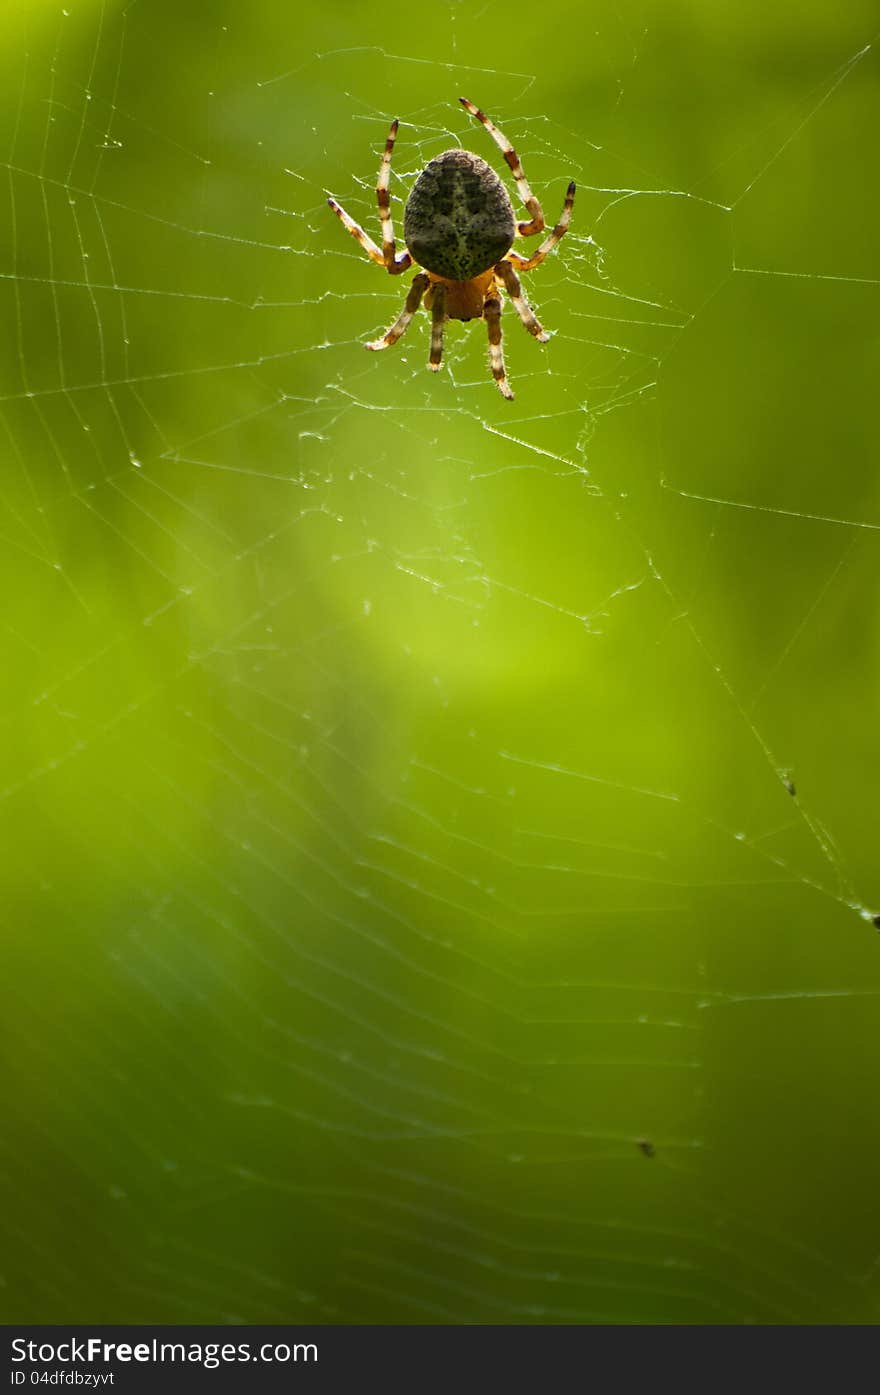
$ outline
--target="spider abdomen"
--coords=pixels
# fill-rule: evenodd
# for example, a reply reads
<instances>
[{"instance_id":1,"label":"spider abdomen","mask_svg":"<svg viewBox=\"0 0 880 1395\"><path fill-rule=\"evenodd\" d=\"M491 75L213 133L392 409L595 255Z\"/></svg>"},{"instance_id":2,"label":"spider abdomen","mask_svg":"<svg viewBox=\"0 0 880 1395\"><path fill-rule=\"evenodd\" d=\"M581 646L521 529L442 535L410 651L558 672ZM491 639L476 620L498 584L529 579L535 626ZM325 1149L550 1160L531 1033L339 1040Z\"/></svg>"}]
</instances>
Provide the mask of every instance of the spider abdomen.
<instances>
[{"instance_id":1,"label":"spider abdomen","mask_svg":"<svg viewBox=\"0 0 880 1395\"><path fill-rule=\"evenodd\" d=\"M451 149L431 160L418 177L405 206L404 231L406 245L413 259L428 271L453 281L467 281L481 274L497 263L511 247L515 232L514 212L505 186L491 167L477 155L461 149Z\"/></svg>"}]
</instances>

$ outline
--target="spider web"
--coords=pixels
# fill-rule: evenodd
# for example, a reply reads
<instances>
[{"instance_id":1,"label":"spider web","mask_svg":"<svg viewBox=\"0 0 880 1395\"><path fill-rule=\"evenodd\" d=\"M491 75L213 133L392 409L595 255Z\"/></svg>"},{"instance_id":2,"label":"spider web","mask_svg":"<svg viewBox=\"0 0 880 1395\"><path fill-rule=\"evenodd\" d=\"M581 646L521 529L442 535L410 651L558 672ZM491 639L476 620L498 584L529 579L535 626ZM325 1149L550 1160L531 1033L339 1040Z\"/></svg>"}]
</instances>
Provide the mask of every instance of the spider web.
<instances>
[{"instance_id":1,"label":"spider web","mask_svg":"<svg viewBox=\"0 0 880 1395\"><path fill-rule=\"evenodd\" d=\"M372 40L373 12L287 17L111 3L25 8L8 26L2 368L5 753L1 805L8 859L4 919L14 985L4 1160L7 1321L853 1322L877 1317L876 914L878 499L876 397L880 284L873 151L880 89L870 10L756 17L734 38L682 10L688 43L632 5L596 19L588 59L565 52L565 30L584 10L557 8L514 72L486 66L482 15L442 5L448 62ZM449 326L442 374L428 375L426 316L386 355L361 348L397 314L405 289L365 260L325 208L328 189L375 235L374 181L389 117L401 117L392 186L394 216L425 160L457 143L504 164L457 103L460 91L482 103L515 143L550 223L571 177L579 183L573 230L527 288L553 340L540 347L505 313L505 353L516 402L503 402L490 381L483 325Z\"/></svg>"}]
</instances>

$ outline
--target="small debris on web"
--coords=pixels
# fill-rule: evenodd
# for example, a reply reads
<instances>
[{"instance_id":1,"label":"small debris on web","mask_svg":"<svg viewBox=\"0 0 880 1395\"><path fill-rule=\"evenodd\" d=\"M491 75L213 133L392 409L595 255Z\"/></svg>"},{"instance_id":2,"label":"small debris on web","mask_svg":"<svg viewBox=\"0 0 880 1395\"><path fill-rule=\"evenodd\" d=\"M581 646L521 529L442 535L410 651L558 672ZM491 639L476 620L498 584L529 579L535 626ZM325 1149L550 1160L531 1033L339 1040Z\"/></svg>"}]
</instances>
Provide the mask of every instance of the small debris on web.
<instances>
[{"instance_id":1,"label":"small debris on web","mask_svg":"<svg viewBox=\"0 0 880 1395\"><path fill-rule=\"evenodd\" d=\"M654 1145L648 1138L642 1138L637 1141L637 1146L644 1156L648 1158L653 1158L656 1154L656 1150Z\"/></svg>"}]
</instances>

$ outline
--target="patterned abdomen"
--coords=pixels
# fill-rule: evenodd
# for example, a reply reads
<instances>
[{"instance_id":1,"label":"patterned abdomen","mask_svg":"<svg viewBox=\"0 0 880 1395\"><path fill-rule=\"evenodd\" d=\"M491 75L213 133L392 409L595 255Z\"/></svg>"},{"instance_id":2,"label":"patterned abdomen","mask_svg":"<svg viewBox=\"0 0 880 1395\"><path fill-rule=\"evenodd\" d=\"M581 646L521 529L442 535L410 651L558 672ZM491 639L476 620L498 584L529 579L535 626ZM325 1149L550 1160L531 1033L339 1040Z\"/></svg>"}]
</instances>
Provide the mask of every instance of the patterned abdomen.
<instances>
[{"instance_id":1,"label":"patterned abdomen","mask_svg":"<svg viewBox=\"0 0 880 1395\"><path fill-rule=\"evenodd\" d=\"M510 249L514 239L515 219L509 196L500 178L483 159L465 150L453 149L440 154L427 165L419 176L407 200L404 216L404 235L407 248L417 263L434 274L455 281L469 280L490 268Z\"/></svg>"}]
</instances>

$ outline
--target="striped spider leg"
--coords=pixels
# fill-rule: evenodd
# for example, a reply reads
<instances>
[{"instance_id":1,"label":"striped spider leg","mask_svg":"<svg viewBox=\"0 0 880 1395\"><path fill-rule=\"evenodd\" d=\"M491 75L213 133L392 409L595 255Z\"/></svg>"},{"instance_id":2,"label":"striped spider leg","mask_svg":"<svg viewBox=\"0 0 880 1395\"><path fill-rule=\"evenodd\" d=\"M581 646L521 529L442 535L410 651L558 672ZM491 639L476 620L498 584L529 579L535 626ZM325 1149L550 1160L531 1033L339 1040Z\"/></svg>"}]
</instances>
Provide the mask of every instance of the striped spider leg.
<instances>
[{"instance_id":1,"label":"striped spider leg","mask_svg":"<svg viewBox=\"0 0 880 1395\"><path fill-rule=\"evenodd\" d=\"M539 246L528 258L512 251L507 254L507 259L520 271L532 270L540 265L566 234L570 225L576 190L576 185L573 180L568 186L562 212L558 222Z\"/></svg>"},{"instance_id":2,"label":"striped spider leg","mask_svg":"<svg viewBox=\"0 0 880 1395\"><path fill-rule=\"evenodd\" d=\"M502 304L498 295L488 297L484 305L483 314L487 324L491 370L495 381L503 396L509 400L513 400L514 395L506 376L502 346L501 310Z\"/></svg>"},{"instance_id":3,"label":"striped spider leg","mask_svg":"<svg viewBox=\"0 0 880 1395\"><path fill-rule=\"evenodd\" d=\"M541 204L531 189L516 151L508 139L484 112L466 98L460 97L460 102L472 116L482 124L501 151L514 179L520 197L530 216L530 221L522 221L517 224L517 232L519 236L527 237L544 231L546 224ZM576 185L572 181L568 188L564 210L557 225L536 254L542 260L555 247L567 229L570 221ZM538 265L540 261L534 260L531 265Z\"/></svg>"},{"instance_id":4,"label":"striped spider leg","mask_svg":"<svg viewBox=\"0 0 880 1395\"><path fill-rule=\"evenodd\" d=\"M507 380L503 356L501 319L502 303L499 292L503 287L525 328L540 342L545 342L551 337L543 328L527 301L518 277L509 261L504 259L493 267L493 286L484 302L483 315L486 321L489 341L491 370L496 383L503 396L511 401L514 396Z\"/></svg>"},{"instance_id":5,"label":"striped spider leg","mask_svg":"<svg viewBox=\"0 0 880 1395\"><path fill-rule=\"evenodd\" d=\"M505 259L498 263L494 269L497 278L503 285L520 319L527 331L540 342L547 342L551 336L543 328L530 306L524 292L520 281L510 261Z\"/></svg>"},{"instance_id":6,"label":"striped spider leg","mask_svg":"<svg viewBox=\"0 0 880 1395\"><path fill-rule=\"evenodd\" d=\"M413 259L407 250L397 253L390 199L390 179L392 154L400 122L396 118L391 124L380 166L376 190L382 233L382 247L381 251L363 229L351 218L334 198L328 198L328 203L350 234L356 239L372 261L383 267L392 275L398 275L413 266ZM429 277L420 271L414 278L402 311L382 337L365 345L369 350L382 350L396 343L406 331L417 310L430 283ZM432 356L431 367L439 367L439 354L436 363Z\"/></svg>"},{"instance_id":7,"label":"striped spider leg","mask_svg":"<svg viewBox=\"0 0 880 1395\"><path fill-rule=\"evenodd\" d=\"M501 131L483 111L466 98L460 96L459 101L474 118L481 123L500 149L515 181L521 200L530 215L530 220L517 223L517 231L520 236L527 236L543 231L545 226L544 216L539 200L532 192L515 149Z\"/></svg>"},{"instance_id":8,"label":"striped spider leg","mask_svg":"<svg viewBox=\"0 0 880 1395\"><path fill-rule=\"evenodd\" d=\"M377 200L382 230L382 251L356 221L351 218L333 197L328 197L328 203L348 231L359 243L368 256L377 264L384 267L390 274L397 275L407 270L413 263L408 251L397 254L390 203L390 185L391 159L399 124L397 118L391 124L380 166L376 189Z\"/></svg>"}]
</instances>

